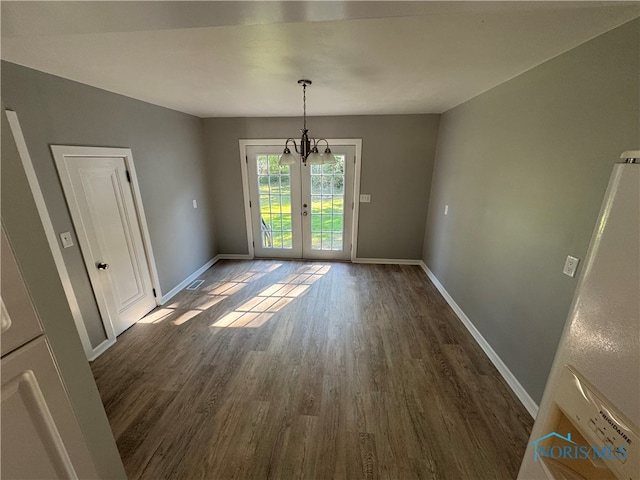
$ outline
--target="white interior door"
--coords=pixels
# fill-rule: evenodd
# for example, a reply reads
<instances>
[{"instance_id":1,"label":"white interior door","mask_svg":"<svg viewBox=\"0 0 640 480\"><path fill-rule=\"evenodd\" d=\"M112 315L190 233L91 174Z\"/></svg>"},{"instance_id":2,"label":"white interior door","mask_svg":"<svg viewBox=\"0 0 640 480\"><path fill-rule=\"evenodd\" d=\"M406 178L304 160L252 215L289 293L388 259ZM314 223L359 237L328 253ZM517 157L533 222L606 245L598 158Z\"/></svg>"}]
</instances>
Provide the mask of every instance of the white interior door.
<instances>
[{"instance_id":1,"label":"white interior door","mask_svg":"<svg viewBox=\"0 0 640 480\"><path fill-rule=\"evenodd\" d=\"M351 145L331 146L336 159L335 164L319 165L305 165L301 163L280 166L278 162L283 146L253 145L246 147L246 158L250 198L251 222L254 241L255 257L271 258L276 257L314 259L350 259L353 222L353 199L355 147Z\"/></svg>"},{"instance_id":2,"label":"white interior door","mask_svg":"<svg viewBox=\"0 0 640 480\"><path fill-rule=\"evenodd\" d=\"M82 155L82 147L75 147L73 155L65 152L66 147L52 146L54 154L84 259L103 319L108 316L113 327L114 333L118 335L135 323L156 306L149 265L144 247L140 222L134 202L125 156L114 155L108 156Z\"/></svg>"}]
</instances>

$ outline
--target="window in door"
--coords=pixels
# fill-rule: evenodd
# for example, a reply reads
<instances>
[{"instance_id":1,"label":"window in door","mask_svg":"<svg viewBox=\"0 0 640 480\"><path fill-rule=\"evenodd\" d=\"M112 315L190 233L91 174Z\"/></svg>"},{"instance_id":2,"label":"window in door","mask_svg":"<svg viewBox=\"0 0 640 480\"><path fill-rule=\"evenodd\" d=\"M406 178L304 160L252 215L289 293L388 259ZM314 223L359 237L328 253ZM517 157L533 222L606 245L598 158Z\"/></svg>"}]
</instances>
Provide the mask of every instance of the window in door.
<instances>
[{"instance_id":1,"label":"window in door","mask_svg":"<svg viewBox=\"0 0 640 480\"><path fill-rule=\"evenodd\" d=\"M311 250L342 251L344 247L344 209L345 155L335 155L336 163L332 164L310 166L311 204L310 218L311 222Z\"/></svg>"},{"instance_id":2,"label":"window in door","mask_svg":"<svg viewBox=\"0 0 640 480\"><path fill-rule=\"evenodd\" d=\"M293 235L291 201L291 169L289 165L279 166L279 155L267 154L260 154L256 156L257 179L259 198L260 222L260 234L261 248L268 249L293 249Z\"/></svg>"}]
</instances>

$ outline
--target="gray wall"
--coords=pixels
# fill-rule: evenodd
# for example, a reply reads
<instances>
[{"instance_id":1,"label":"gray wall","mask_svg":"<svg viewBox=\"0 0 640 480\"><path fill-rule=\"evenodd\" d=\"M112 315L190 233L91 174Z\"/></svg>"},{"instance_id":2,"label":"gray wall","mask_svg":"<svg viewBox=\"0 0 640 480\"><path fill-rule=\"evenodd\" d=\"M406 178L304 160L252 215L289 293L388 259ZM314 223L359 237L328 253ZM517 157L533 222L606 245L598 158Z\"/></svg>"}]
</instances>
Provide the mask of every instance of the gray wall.
<instances>
[{"instance_id":1,"label":"gray wall","mask_svg":"<svg viewBox=\"0 0 640 480\"><path fill-rule=\"evenodd\" d=\"M584 258L613 164L624 150L640 148L639 41L640 22L635 20L541 65L494 89L445 113L442 117L425 240L424 261L532 397L539 403L577 281L560 273L567 254ZM448 203L448 217L442 212Z\"/></svg>"},{"instance_id":2,"label":"gray wall","mask_svg":"<svg viewBox=\"0 0 640 480\"><path fill-rule=\"evenodd\" d=\"M4 113L1 114L2 134L1 211L2 221L24 278L44 328L75 413L100 477L106 479L125 479L126 475L94 380L83 350L38 213Z\"/></svg>"},{"instance_id":3,"label":"gray wall","mask_svg":"<svg viewBox=\"0 0 640 480\"><path fill-rule=\"evenodd\" d=\"M2 62L2 96L5 107L17 112L52 221L56 232L74 231L49 146L55 144L112 147L128 147L132 150L162 291L166 293L216 255L211 194L206 181L207 176L202 137L202 119L156 106L6 62ZM62 251L92 344L96 347L105 336L82 257L74 234L74 247ZM192 209L192 199L198 200L198 209Z\"/></svg>"},{"instance_id":4,"label":"gray wall","mask_svg":"<svg viewBox=\"0 0 640 480\"><path fill-rule=\"evenodd\" d=\"M424 232L438 129L439 115L391 115L379 116L309 117L307 124L313 136L332 138L362 138L361 192L373 195L371 204L360 204L359 235L357 253L360 258L421 259ZM208 158L212 167L211 186L214 192L215 215L217 227L217 242L220 254L247 254L247 241L238 140L298 137L302 122L302 118L205 118L205 139Z\"/></svg>"}]
</instances>

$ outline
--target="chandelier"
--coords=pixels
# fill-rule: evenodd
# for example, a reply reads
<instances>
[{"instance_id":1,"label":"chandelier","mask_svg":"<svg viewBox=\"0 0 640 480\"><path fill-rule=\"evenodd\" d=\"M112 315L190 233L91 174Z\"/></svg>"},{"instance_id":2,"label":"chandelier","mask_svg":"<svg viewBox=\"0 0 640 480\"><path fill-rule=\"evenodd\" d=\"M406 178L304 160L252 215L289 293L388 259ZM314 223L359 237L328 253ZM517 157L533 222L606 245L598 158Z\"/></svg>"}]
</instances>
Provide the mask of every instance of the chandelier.
<instances>
[{"instance_id":1,"label":"chandelier","mask_svg":"<svg viewBox=\"0 0 640 480\"><path fill-rule=\"evenodd\" d=\"M302 134L300 141L300 148L293 138L287 138L284 150L279 161L279 165L293 165L298 161L289 148L289 141L293 144L294 150L298 153L303 164L315 165L335 163L335 158L331 151L327 140L323 138L318 139L310 138L306 126L306 86L312 84L312 80L302 79L297 81L303 88L303 129L300 130ZM318 143L324 141L326 145L324 153L320 154L318 148Z\"/></svg>"}]
</instances>

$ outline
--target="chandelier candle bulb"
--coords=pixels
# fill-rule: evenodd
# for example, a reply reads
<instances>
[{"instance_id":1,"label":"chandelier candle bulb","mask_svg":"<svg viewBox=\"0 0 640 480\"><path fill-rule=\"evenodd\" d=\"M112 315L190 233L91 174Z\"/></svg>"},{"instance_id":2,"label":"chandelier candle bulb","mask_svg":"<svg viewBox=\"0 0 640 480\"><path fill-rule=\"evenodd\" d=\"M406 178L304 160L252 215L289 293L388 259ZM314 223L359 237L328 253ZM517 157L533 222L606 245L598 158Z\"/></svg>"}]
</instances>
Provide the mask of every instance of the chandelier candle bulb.
<instances>
[{"instance_id":1,"label":"chandelier candle bulb","mask_svg":"<svg viewBox=\"0 0 640 480\"><path fill-rule=\"evenodd\" d=\"M285 148L285 150L280 158L279 163L281 165L292 165L296 163L296 159L294 155L292 154L288 148Z\"/></svg>"},{"instance_id":2,"label":"chandelier candle bulb","mask_svg":"<svg viewBox=\"0 0 640 480\"><path fill-rule=\"evenodd\" d=\"M322 163L325 164L330 164L335 163L335 158L333 154L327 144L327 147L322 155Z\"/></svg>"},{"instance_id":3,"label":"chandelier candle bulb","mask_svg":"<svg viewBox=\"0 0 640 480\"><path fill-rule=\"evenodd\" d=\"M321 155L318 151L317 147L314 147L311 152L307 159L307 163L311 165L319 165L323 163L323 159Z\"/></svg>"}]
</instances>

